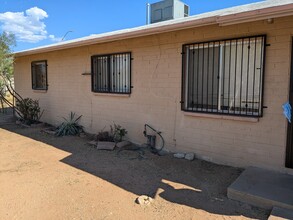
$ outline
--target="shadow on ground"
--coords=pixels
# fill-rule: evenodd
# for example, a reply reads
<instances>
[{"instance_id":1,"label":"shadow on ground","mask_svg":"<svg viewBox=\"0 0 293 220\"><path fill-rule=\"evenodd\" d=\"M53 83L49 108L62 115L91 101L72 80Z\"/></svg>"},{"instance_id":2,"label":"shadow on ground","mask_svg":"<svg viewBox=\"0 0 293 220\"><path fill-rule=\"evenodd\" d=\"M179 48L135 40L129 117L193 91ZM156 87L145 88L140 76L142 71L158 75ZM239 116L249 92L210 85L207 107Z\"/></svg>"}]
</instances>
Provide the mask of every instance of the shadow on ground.
<instances>
[{"instance_id":1,"label":"shadow on ground","mask_svg":"<svg viewBox=\"0 0 293 220\"><path fill-rule=\"evenodd\" d=\"M236 168L214 164L200 160L188 161L173 158L171 155L160 157L147 152L145 154L145 159L138 159L138 153L130 151L114 151L110 152L106 151L99 151L85 144L89 141L85 138L73 137L64 137L58 138L40 132L40 128L23 128L16 125L0 124L0 128L46 143L54 147L71 153L71 155L61 160L64 163L79 169L103 179L121 188L137 195L147 195L155 198L160 197L175 204L179 204L217 214L232 216L245 216L249 218L265 219L268 215L265 211L248 205L229 200L226 195L227 188L240 174L242 170Z\"/></svg>"}]
</instances>

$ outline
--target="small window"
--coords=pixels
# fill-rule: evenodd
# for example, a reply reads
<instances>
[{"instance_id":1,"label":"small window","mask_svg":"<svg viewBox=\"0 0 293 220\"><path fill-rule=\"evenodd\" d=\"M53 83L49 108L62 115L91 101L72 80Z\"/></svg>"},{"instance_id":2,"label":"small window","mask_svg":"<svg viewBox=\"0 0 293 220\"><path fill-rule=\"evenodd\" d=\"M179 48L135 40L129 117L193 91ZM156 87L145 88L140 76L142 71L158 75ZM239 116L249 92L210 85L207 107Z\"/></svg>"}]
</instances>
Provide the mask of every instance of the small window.
<instances>
[{"instance_id":1,"label":"small window","mask_svg":"<svg viewBox=\"0 0 293 220\"><path fill-rule=\"evenodd\" d=\"M35 90L47 90L47 61L35 61L31 63L32 81L32 88Z\"/></svg>"},{"instance_id":2,"label":"small window","mask_svg":"<svg viewBox=\"0 0 293 220\"><path fill-rule=\"evenodd\" d=\"M118 54L105 55L97 56L92 56L92 91L102 93L112 93L131 94L131 53L120 53Z\"/></svg>"},{"instance_id":3,"label":"small window","mask_svg":"<svg viewBox=\"0 0 293 220\"><path fill-rule=\"evenodd\" d=\"M186 111L244 116L258 117L262 116L263 105L262 100L263 94L263 83L264 61L265 44L266 36L257 36L244 38L227 40L189 44L183 46L183 73L182 96L182 110Z\"/></svg>"}]
</instances>

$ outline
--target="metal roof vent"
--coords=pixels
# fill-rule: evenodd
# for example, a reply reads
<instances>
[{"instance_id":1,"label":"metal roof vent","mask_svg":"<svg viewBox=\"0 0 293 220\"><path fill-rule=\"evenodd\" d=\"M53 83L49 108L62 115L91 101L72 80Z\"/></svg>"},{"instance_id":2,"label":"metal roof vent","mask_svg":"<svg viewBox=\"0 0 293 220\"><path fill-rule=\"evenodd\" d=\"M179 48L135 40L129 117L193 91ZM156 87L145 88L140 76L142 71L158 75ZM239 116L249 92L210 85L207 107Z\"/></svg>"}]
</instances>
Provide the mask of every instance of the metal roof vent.
<instances>
[{"instance_id":1,"label":"metal roof vent","mask_svg":"<svg viewBox=\"0 0 293 220\"><path fill-rule=\"evenodd\" d=\"M154 23L173 19L187 17L189 16L189 6L185 4L179 0L165 0L158 2L150 5L151 19L150 23Z\"/></svg>"}]
</instances>

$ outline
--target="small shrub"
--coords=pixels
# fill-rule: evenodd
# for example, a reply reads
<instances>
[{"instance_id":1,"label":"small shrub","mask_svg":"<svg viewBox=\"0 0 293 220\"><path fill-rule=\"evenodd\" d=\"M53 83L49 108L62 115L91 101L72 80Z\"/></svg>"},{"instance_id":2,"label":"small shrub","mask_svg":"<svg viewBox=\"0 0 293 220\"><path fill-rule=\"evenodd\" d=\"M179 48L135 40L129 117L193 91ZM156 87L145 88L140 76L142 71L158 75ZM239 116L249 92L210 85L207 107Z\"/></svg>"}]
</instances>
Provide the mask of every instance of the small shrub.
<instances>
[{"instance_id":1,"label":"small shrub","mask_svg":"<svg viewBox=\"0 0 293 220\"><path fill-rule=\"evenodd\" d=\"M120 125L118 125L114 123L113 125L110 125L110 131L104 131L104 129L102 130L97 135L97 140L100 141L117 142L121 142L123 138L127 133L127 130Z\"/></svg>"},{"instance_id":2,"label":"small shrub","mask_svg":"<svg viewBox=\"0 0 293 220\"><path fill-rule=\"evenodd\" d=\"M127 133L127 130L120 125L118 125L114 123L112 127L112 125L110 126L111 130L111 135L113 138L114 142L121 142L123 138Z\"/></svg>"},{"instance_id":3,"label":"small shrub","mask_svg":"<svg viewBox=\"0 0 293 220\"><path fill-rule=\"evenodd\" d=\"M81 134L79 133L83 132L83 126L78 123L82 115L75 117L75 113L71 112L69 116L69 119L67 119L63 117L65 121L58 126L56 130L56 136L61 136L76 135Z\"/></svg>"},{"instance_id":4,"label":"small shrub","mask_svg":"<svg viewBox=\"0 0 293 220\"><path fill-rule=\"evenodd\" d=\"M102 129L102 131L98 133L97 138L98 141L101 141L114 142L113 138L108 131L103 131Z\"/></svg>"},{"instance_id":5,"label":"small shrub","mask_svg":"<svg viewBox=\"0 0 293 220\"><path fill-rule=\"evenodd\" d=\"M41 111L41 109L39 105L39 101L38 100L34 100L30 98L26 98L21 100L16 103L16 107L17 107L20 113L20 116L24 123L29 125L34 123L39 122L40 119L43 113L43 111Z\"/></svg>"}]
</instances>

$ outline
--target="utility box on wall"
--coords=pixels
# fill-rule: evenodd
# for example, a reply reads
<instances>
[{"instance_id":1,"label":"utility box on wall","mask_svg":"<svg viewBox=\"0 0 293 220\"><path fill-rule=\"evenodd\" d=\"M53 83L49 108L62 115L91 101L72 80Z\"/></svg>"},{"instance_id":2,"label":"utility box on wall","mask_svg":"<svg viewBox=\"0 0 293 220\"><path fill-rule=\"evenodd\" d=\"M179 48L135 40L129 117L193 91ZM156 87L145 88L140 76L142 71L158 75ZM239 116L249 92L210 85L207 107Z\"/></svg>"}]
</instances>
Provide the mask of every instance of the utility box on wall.
<instances>
[{"instance_id":1,"label":"utility box on wall","mask_svg":"<svg viewBox=\"0 0 293 220\"><path fill-rule=\"evenodd\" d=\"M189 16L189 6L185 4L179 0L164 0L150 5L151 19L151 23L154 23L173 19L187 17Z\"/></svg>"}]
</instances>

